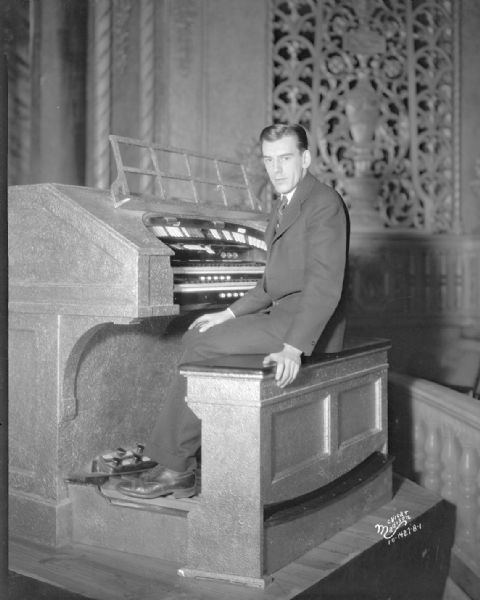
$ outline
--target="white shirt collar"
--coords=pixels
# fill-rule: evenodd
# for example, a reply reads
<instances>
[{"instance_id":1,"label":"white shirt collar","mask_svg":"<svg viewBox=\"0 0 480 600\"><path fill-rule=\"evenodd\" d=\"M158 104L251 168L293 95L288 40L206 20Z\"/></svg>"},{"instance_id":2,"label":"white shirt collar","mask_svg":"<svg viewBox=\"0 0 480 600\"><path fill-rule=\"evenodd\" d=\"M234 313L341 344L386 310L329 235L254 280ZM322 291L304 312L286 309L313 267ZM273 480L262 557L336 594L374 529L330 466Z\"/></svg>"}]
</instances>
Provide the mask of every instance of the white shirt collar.
<instances>
[{"instance_id":1,"label":"white shirt collar","mask_svg":"<svg viewBox=\"0 0 480 600\"><path fill-rule=\"evenodd\" d=\"M295 188L286 194L282 194L282 196L286 196L287 198L287 205L289 204L296 190L296 186Z\"/></svg>"},{"instance_id":2,"label":"white shirt collar","mask_svg":"<svg viewBox=\"0 0 480 600\"><path fill-rule=\"evenodd\" d=\"M281 196L286 196L287 198L287 207L290 202L295 192L297 187L298 187L298 183L297 182L297 186L292 190L286 194L282 194ZM301 181L305 176L307 172L306 170L305 170L300 180Z\"/></svg>"}]
</instances>

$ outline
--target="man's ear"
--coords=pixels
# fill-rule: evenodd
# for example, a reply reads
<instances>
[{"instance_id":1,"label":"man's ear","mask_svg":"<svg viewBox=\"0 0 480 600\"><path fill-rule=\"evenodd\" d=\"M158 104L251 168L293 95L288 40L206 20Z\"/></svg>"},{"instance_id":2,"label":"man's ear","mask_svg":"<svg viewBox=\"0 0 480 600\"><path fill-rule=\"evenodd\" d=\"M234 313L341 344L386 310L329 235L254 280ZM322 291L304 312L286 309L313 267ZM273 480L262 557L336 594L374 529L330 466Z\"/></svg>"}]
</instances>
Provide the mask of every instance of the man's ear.
<instances>
[{"instance_id":1,"label":"man's ear","mask_svg":"<svg viewBox=\"0 0 480 600\"><path fill-rule=\"evenodd\" d=\"M303 152L302 161L302 167L306 169L310 166L311 162L311 153L308 149Z\"/></svg>"}]
</instances>

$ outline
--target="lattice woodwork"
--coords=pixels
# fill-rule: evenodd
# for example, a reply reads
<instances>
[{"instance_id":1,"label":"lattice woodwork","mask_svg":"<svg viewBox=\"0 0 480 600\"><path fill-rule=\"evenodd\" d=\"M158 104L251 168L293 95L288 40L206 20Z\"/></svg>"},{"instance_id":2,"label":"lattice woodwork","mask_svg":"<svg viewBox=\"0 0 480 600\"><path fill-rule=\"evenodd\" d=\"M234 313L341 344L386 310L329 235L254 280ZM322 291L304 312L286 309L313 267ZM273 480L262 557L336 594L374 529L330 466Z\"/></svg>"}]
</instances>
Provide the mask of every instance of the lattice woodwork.
<instances>
[{"instance_id":1,"label":"lattice woodwork","mask_svg":"<svg viewBox=\"0 0 480 600\"><path fill-rule=\"evenodd\" d=\"M459 200L458 133L458 84L454 76L458 50L458 8L448 0L272 0L273 120L277 122L300 122L310 131L314 158L313 170L342 193L350 204L354 221L393 228L413 228L433 232L458 231Z\"/></svg>"}]
</instances>

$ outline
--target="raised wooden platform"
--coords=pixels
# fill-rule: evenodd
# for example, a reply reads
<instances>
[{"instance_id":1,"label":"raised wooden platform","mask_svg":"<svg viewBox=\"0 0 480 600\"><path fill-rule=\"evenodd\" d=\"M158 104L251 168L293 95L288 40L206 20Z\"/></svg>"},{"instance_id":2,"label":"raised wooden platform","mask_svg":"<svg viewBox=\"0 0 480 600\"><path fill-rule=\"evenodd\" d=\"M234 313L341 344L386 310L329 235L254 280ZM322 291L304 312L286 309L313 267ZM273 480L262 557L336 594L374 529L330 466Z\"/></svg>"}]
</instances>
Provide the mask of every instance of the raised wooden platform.
<instances>
[{"instance_id":1,"label":"raised wooden platform","mask_svg":"<svg viewBox=\"0 0 480 600\"><path fill-rule=\"evenodd\" d=\"M109 551L77 545L66 548L61 551L12 542L10 554L12 570L22 573L98 600L227 600L290 600L294 598L300 600L352 598L359 600L389 598L393 600L441 600L449 567L454 528L454 510L452 506L432 493L407 480L396 480L394 498L388 503L273 574L273 582L263 590L224 583L182 578L176 574L181 563L162 561L122 552ZM402 512L410 517L406 525L390 540L385 539L378 530L392 518Z\"/></svg>"}]
</instances>

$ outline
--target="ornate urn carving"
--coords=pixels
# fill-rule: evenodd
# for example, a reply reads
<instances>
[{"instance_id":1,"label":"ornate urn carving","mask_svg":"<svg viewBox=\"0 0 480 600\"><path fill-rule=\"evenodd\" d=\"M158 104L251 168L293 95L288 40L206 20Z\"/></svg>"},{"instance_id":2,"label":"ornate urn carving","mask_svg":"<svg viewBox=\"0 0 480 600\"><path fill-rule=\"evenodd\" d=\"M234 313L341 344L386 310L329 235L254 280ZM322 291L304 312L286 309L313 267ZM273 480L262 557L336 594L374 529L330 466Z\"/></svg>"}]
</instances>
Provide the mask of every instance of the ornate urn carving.
<instances>
[{"instance_id":1,"label":"ornate urn carving","mask_svg":"<svg viewBox=\"0 0 480 600\"><path fill-rule=\"evenodd\" d=\"M346 115L353 144L346 152L346 157L352 160L354 165L353 174L344 178L343 182L351 207L350 211L353 222L359 226L382 226L381 219L375 208L380 186L379 179L373 174L373 163L375 159L375 133L380 116L379 99L366 74L361 73L356 87L346 95L345 108Z\"/></svg>"}]
</instances>

